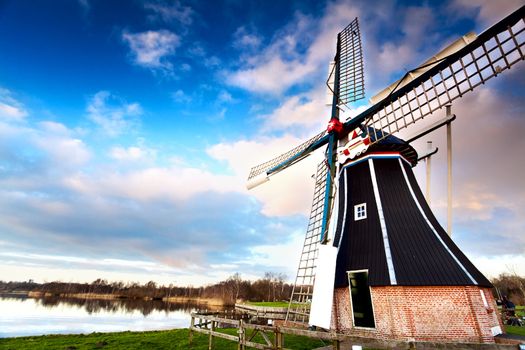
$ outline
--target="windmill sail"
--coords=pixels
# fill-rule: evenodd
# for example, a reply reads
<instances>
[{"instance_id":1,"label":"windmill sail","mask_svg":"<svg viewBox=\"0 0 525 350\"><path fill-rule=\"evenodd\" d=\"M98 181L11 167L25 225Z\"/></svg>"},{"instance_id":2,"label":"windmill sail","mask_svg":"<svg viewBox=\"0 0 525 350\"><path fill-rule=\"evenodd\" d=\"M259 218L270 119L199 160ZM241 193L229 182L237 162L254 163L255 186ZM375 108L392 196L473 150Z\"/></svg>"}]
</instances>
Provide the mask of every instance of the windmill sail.
<instances>
[{"instance_id":1,"label":"windmill sail","mask_svg":"<svg viewBox=\"0 0 525 350\"><path fill-rule=\"evenodd\" d=\"M430 68L400 88L394 89L382 100L354 118L344 123L344 128L348 133L363 124L370 127L363 128L375 143L417 122L479 86L525 59L525 6L523 6L472 40L465 46L452 54L430 64ZM253 182L256 177L274 174L301 160L317 149L328 143L330 133L323 131L307 141L280 156L251 169L248 181ZM340 93L347 91L346 87Z\"/></svg>"},{"instance_id":2,"label":"windmill sail","mask_svg":"<svg viewBox=\"0 0 525 350\"><path fill-rule=\"evenodd\" d=\"M396 91L392 92L381 101L344 125L349 129L363 123L370 128L365 128L369 134L377 142L394 133L413 124L473 90L525 58L525 6L518 10L489 29L458 51L431 64L431 68Z\"/></svg>"},{"instance_id":3,"label":"windmill sail","mask_svg":"<svg viewBox=\"0 0 525 350\"><path fill-rule=\"evenodd\" d=\"M309 314L315 279L322 225L326 185L326 181L328 169L324 160L318 164L315 179L315 187L309 221L295 281L286 318L286 322L294 322L307 323L309 318Z\"/></svg>"},{"instance_id":4,"label":"windmill sail","mask_svg":"<svg viewBox=\"0 0 525 350\"><path fill-rule=\"evenodd\" d=\"M338 34L338 45L336 61L332 64L327 83L328 87L332 93L336 95L338 103L346 104L364 98L364 74L362 48L358 20L356 17L349 25ZM328 142L328 133L324 130L307 141L271 160L256 166L251 169L248 179L248 190L267 181L267 176L272 175L301 160L310 154L311 152L324 145Z\"/></svg>"},{"instance_id":5,"label":"windmill sail","mask_svg":"<svg viewBox=\"0 0 525 350\"><path fill-rule=\"evenodd\" d=\"M310 154L314 150L325 144L324 140L326 135L326 130L316 135L307 141L271 160L251 168L248 179L247 187L250 189L265 181L260 180L260 176L265 177L274 174L295 163L301 160Z\"/></svg>"},{"instance_id":6,"label":"windmill sail","mask_svg":"<svg viewBox=\"0 0 525 350\"><path fill-rule=\"evenodd\" d=\"M364 73L362 49L359 25L357 17L347 27L340 32L338 36L339 40L339 47L338 58L339 69L338 80L339 84L337 92L339 103L346 104L362 99L365 95L364 82ZM335 74L335 68L332 73Z\"/></svg>"}]
</instances>

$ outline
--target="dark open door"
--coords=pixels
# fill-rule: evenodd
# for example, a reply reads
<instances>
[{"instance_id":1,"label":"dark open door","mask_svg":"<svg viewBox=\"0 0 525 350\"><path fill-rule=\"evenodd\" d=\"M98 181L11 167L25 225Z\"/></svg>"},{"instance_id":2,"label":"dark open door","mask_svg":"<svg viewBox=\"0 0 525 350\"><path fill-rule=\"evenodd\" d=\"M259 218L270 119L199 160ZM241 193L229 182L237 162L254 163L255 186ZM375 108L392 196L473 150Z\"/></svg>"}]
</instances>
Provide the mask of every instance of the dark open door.
<instances>
[{"instance_id":1,"label":"dark open door","mask_svg":"<svg viewBox=\"0 0 525 350\"><path fill-rule=\"evenodd\" d=\"M349 284L352 307L354 326L359 327L375 328L375 324L372 304L370 290L368 283L368 271L352 271L348 272Z\"/></svg>"}]
</instances>

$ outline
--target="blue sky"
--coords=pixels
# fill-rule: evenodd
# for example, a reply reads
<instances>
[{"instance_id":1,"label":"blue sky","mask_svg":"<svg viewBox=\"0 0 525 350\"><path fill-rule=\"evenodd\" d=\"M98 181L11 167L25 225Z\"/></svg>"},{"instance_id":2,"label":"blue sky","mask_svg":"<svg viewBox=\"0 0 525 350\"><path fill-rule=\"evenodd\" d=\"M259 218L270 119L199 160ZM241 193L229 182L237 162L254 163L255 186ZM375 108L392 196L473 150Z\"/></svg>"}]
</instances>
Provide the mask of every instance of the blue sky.
<instances>
[{"instance_id":1,"label":"blue sky","mask_svg":"<svg viewBox=\"0 0 525 350\"><path fill-rule=\"evenodd\" d=\"M314 187L310 176L320 155L316 154L250 193L244 187L249 167L284 151L326 127L329 111L324 105L325 85L328 63L334 54L336 34L358 15L363 36L367 99L467 31L479 32L522 5L523 1L453 0L443 2L355 1L91 1L1 1L0 9L0 280L91 281L97 278L197 285L223 279L237 272L246 278L258 278L268 270L294 277ZM452 106L459 119L454 123L454 239L480 269L490 277L511 270L525 275L525 196L523 154L525 147L524 67L520 64ZM446 227L446 155L441 151L433 161L432 208ZM444 150L444 131L439 131L428 137ZM424 165L414 169L424 187ZM424 152L426 139L414 145ZM366 100L355 106L356 110L366 108Z\"/></svg>"}]
</instances>

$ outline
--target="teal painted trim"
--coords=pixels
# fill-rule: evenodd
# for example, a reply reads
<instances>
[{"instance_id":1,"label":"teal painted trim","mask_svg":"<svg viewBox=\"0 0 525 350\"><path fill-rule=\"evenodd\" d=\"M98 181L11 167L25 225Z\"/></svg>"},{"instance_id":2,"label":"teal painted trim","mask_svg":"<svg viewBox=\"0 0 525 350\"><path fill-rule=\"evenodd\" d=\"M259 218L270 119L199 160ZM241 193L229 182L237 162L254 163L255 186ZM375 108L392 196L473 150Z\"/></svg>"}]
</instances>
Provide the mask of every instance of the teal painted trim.
<instances>
[{"instance_id":1,"label":"teal painted trim","mask_svg":"<svg viewBox=\"0 0 525 350\"><path fill-rule=\"evenodd\" d=\"M289 166L290 166L299 161L310 153L314 151L328 143L330 135L326 135L308 147L303 151L298 153L292 157L286 160L267 171L265 174L270 175L275 172L279 171Z\"/></svg>"},{"instance_id":2,"label":"teal painted trim","mask_svg":"<svg viewBox=\"0 0 525 350\"><path fill-rule=\"evenodd\" d=\"M329 170L327 174L327 177L325 189L325 196L324 203L322 224L320 236L320 242L323 243L326 239L326 235L328 227L328 221L330 214L331 201L332 183L333 165L334 167L333 155L333 151L335 143L335 134L331 133L329 138L327 159Z\"/></svg>"}]
</instances>

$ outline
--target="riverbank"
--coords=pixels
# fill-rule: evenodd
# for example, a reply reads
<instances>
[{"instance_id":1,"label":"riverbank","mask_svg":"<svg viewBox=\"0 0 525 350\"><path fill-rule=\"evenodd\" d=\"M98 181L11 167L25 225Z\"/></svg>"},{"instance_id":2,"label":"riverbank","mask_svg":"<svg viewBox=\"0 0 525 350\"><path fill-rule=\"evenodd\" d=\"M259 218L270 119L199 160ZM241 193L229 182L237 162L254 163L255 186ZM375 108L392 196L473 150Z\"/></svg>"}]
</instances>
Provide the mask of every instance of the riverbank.
<instances>
[{"instance_id":1,"label":"riverbank","mask_svg":"<svg viewBox=\"0 0 525 350\"><path fill-rule=\"evenodd\" d=\"M211 306L227 306L223 299L215 298L204 298L194 297L174 296L159 298L144 297L136 298L132 298L125 295L117 294L86 293L55 293L35 291L18 291L16 292L10 292L0 293L0 297L13 297L42 298L49 298L53 297L60 298L83 299L108 300L145 300L143 301L159 300L172 303L182 303L205 304Z\"/></svg>"},{"instance_id":2,"label":"riverbank","mask_svg":"<svg viewBox=\"0 0 525 350\"><path fill-rule=\"evenodd\" d=\"M230 306L232 305L227 305L224 301L224 300L217 298L208 298L190 297L174 296L170 296L172 297L168 297L162 298L162 300L167 302L182 303L187 303L204 304L212 306Z\"/></svg>"},{"instance_id":3,"label":"riverbank","mask_svg":"<svg viewBox=\"0 0 525 350\"><path fill-rule=\"evenodd\" d=\"M98 349L111 350L124 349L128 350L141 349L186 349L190 348L189 339L189 329L176 329L165 331L135 332L101 333L93 333L85 335L51 335L34 337L0 338L0 350L42 350L53 349L76 350ZM306 350L314 349L324 345L321 341L312 341L312 339L298 336L290 336L286 338L286 346L290 348ZM194 334L191 348L195 350L208 349L208 338L206 335ZM214 339L214 350L221 350L237 349L237 343L222 339ZM224 332L234 335L237 331L234 329L225 329Z\"/></svg>"}]
</instances>

